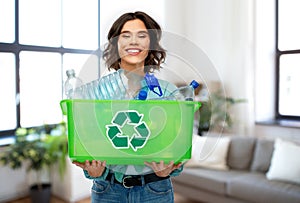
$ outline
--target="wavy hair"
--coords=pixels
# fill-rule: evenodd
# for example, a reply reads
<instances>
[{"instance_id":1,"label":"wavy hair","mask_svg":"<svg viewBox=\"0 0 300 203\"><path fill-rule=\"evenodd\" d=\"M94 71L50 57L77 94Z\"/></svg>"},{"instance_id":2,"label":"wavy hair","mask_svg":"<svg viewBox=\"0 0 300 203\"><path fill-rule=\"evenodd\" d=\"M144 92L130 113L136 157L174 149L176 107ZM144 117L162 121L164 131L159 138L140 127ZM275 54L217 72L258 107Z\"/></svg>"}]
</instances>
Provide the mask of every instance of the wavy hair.
<instances>
[{"instance_id":1,"label":"wavy hair","mask_svg":"<svg viewBox=\"0 0 300 203\"><path fill-rule=\"evenodd\" d=\"M159 70L161 65L165 60L166 55L166 51L163 49L159 43L161 39L162 34L160 25L151 17L145 13L140 11L132 13L126 13L119 17L113 24L107 36L108 42L103 52L103 58L108 68L109 69L113 69L118 70L120 68L119 64L121 59L118 52L118 44L117 44L119 36L124 25L128 21L138 19L142 21L145 25L149 33L150 39L150 45L148 55L145 60L144 68L144 72L152 72L155 70Z\"/></svg>"}]
</instances>

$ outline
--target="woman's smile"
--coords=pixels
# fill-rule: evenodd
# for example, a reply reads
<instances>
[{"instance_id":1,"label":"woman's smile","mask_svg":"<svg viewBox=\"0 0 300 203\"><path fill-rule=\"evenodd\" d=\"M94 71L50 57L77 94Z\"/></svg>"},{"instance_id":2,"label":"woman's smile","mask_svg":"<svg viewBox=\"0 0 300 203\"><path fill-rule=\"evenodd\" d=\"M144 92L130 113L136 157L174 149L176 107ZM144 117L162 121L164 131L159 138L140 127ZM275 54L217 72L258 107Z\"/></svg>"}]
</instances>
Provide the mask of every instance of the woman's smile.
<instances>
[{"instance_id":1,"label":"woman's smile","mask_svg":"<svg viewBox=\"0 0 300 203\"><path fill-rule=\"evenodd\" d=\"M143 50L136 48L129 48L127 50L126 48L126 52L129 54L127 55L136 56Z\"/></svg>"}]
</instances>

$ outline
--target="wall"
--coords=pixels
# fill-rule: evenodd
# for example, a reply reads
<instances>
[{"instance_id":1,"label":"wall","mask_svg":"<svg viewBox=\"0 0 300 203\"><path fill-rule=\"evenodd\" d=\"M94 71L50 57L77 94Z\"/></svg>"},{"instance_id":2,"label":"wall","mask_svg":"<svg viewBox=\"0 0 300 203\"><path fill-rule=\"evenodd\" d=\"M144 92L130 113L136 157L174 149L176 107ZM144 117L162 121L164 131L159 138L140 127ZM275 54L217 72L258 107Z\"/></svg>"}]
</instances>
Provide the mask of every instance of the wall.
<instances>
[{"instance_id":1,"label":"wall","mask_svg":"<svg viewBox=\"0 0 300 203\"><path fill-rule=\"evenodd\" d=\"M255 88L256 92L255 93L256 119L257 121L268 119L272 119L275 115L274 108L275 110L275 105L273 101L275 100L275 73L274 75L275 60L273 59L275 55L275 23L272 23L275 16L275 2L272 0L267 0L263 1L257 1L255 8L256 8L256 26L255 24L256 32L256 37L255 44L256 50L255 59L255 75L256 79Z\"/></svg>"},{"instance_id":2,"label":"wall","mask_svg":"<svg viewBox=\"0 0 300 203\"><path fill-rule=\"evenodd\" d=\"M17 170L11 170L9 167L5 166L6 167L1 166L0 169L0 202L5 202L9 200L24 196L24 195L28 194L28 186L26 178L26 169L24 168Z\"/></svg>"},{"instance_id":3,"label":"wall","mask_svg":"<svg viewBox=\"0 0 300 203\"><path fill-rule=\"evenodd\" d=\"M201 0L177 1L167 0L166 5L170 4L175 5L175 9L166 6L166 15L165 19L166 23L165 29L176 33L185 37L193 43L204 52L213 65L213 68L216 70L217 78L225 88L226 94L235 98L242 98L247 99L247 103L241 104L234 107L233 112L235 119L234 131L243 134L249 134L253 133L254 119L254 49L254 18L253 1L248 0L244 1L230 0L226 1L214 0L209 1ZM208 83L216 79L210 75L200 79ZM196 66L198 72L202 73L207 71L205 65ZM187 69L177 69L183 74Z\"/></svg>"},{"instance_id":4,"label":"wall","mask_svg":"<svg viewBox=\"0 0 300 203\"><path fill-rule=\"evenodd\" d=\"M92 184L92 180L90 179L85 178L84 174L81 168L78 167L71 163L71 161L68 157L66 160L66 169L65 173L63 177L61 177L57 170L56 170L58 166L56 164L53 168L52 166L51 174L52 190L52 194L68 202L76 202L82 199L86 198L90 196Z\"/></svg>"},{"instance_id":5,"label":"wall","mask_svg":"<svg viewBox=\"0 0 300 203\"><path fill-rule=\"evenodd\" d=\"M269 0L259 1L247 0L243 1L235 0L219 1L221 0L191 0L187 1L173 0L166 0L166 6L165 29L169 30L183 36L198 46L207 56L211 61L218 73L226 91L226 94L235 98L243 98L247 99L247 103L236 105L233 110L233 114L235 121L233 132L240 134L264 136L265 137L282 137L288 139L293 139L300 140L300 129L284 127L263 125L255 124L256 121L273 118L274 114L275 83L274 70L274 37L275 33L274 16L274 0ZM199 72L203 71L203 67L197 67ZM168 7L171 3L175 9ZM187 70L177 70L183 73Z\"/></svg>"}]
</instances>

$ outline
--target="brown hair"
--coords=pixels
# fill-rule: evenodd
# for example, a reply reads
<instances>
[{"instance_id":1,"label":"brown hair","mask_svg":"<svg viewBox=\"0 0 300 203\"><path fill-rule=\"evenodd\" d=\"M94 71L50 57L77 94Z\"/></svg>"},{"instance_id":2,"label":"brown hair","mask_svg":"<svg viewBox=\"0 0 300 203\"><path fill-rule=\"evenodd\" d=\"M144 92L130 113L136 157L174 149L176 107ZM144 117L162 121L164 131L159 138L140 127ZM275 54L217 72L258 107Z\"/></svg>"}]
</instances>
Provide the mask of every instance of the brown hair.
<instances>
[{"instance_id":1,"label":"brown hair","mask_svg":"<svg viewBox=\"0 0 300 203\"><path fill-rule=\"evenodd\" d=\"M165 50L160 46L159 42L161 38L161 28L159 24L155 20L145 13L140 11L132 13L126 13L119 17L113 24L109 32L107 37L108 43L103 53L103 58L106 62L107 67L111 70L111 68L116 70L120 69L119 65L120 59L118 51L118 47L117 42L118 42L118 38L125 23L130 20L139 19L144 22L145 25L148 30L150 38L150 47L148 52L148 56L146 57L145 62L144 72L151 72L156 69L159 70L160 68L160 64L164 62L166 55Z\"/></svg>"}]
</instances>

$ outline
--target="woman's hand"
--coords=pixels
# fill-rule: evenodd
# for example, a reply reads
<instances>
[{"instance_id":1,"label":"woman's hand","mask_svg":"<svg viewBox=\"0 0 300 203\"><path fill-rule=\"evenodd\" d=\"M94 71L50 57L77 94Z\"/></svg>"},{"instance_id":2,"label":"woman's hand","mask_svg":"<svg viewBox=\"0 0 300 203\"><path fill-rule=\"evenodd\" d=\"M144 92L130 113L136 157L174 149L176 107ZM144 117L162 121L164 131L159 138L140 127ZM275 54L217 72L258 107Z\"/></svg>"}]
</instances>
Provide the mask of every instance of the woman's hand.
<instances>
[{"instance_id":1,"label":"woman's hand","mask_svg":"<svg viewBox=\"0 0 300 203\"><path fill-rule=\"evenodd\" d=\"M174 164L174 161L172 161L168 164L166 164L162 161L160 161L160 163L153 162L149 163L150 162L145 162L145 166L146 165L152 168L157 176L161 177L165 177L169 176L171 172L175 170L180 168L182 164L183 163Z\"/></svg>"},{"instance_id":2,"label":"woman's hand","mask_svg":"<svg viewBox=\"0 0 300 203\"><path fill-rule=\"evenodd\" d=\"M101 161L92 160L91 162L87 160L88 161L82 162L84 163L73 161L72 163L81 168L84 170L86 170L91 177L98 177L102 175L105 170L106 165L106 161L101 162Z\"/></svg>"}]
</instances>

